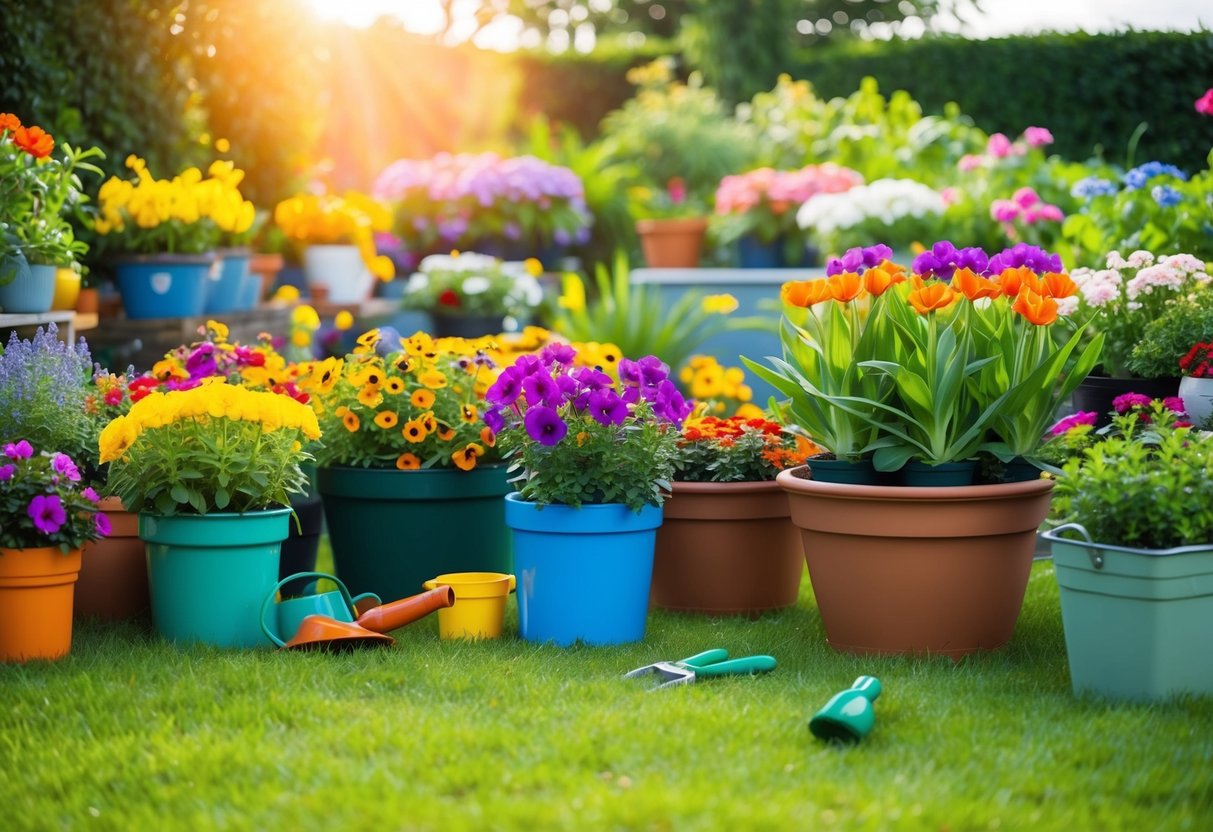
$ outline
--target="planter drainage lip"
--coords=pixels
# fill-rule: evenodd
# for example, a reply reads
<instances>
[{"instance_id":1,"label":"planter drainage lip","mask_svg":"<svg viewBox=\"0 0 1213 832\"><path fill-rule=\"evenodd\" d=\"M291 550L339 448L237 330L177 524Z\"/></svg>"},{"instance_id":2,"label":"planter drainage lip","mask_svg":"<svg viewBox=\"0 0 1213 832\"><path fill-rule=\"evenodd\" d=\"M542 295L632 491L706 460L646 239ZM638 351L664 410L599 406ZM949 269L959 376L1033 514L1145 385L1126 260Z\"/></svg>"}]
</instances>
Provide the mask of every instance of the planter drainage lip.
<instances>
[{"instance_id":1,"label":"planter drainage lip","mask_svg":"<svg viewBox=\"0 0 1213 832\"><path fill-rule=\"evenodd\" d=\"M631 511L625 504L584 504L579 508L558 504L549 504L539 507L534 503L524 500L516 492L505 495L505 521L507 526L517 530L559 534L565 533L574 534L605 532L636 532L652 530L661 526L663 518L663 507L647 505L639 513Z\"/></svg>"},{"instance_id":2,"label":"planter drainage lip","mask_svg":"<svg viewBox=\"0 0 1213 832\"><path fill-rule=\"evenodd\" d=\"M825 498L840 497L849 500L867 500L880 501L894 499L899 501L954 502L983 501L1002 497L1009 498L1046 493L1052 489L1054 481L1045 479L1030 480L1020 482L938 487L871 485L823 482L800 476L796 473L807 470L809 465L781 471L775 479L779 486L792 493L808 493Z\"/></svg>"},{"instance_id":3,"label":"planter drainage lip","mask_svg":"<svg viewBox=\"0 0 1213 832\"><path fill-rule=\"evenodd\" d=\"M321 495L368 500L396 501L401 499L420 500L436 500L490 498L499 498L507 489L508 466L504 464L481 465L469 472L454 469L438 468L403 471L393 468L381 468L333 465L317 469L317 487Z\"/></svg>"}]
</instances>

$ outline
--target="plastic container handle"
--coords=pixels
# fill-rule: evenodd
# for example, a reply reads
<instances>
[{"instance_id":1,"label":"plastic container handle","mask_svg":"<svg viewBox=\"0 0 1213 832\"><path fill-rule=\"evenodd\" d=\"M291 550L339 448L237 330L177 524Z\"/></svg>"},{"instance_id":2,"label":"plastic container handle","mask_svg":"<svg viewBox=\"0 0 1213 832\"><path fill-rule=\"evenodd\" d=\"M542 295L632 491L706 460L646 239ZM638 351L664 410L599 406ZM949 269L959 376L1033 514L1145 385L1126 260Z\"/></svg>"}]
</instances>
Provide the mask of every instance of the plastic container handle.
<instances>
[{"instance_id":1,"label":"plastic container handle","mask_svg":"<svg viewBox=\"0 0 1213 832\"><path fill-rule=\"evenodd\" d=\"M1074 530L1089 544L1094 543L1089 533L1081 523L1066 523L1053 528L1047 534L1061 539L1060 532L1067 530ZM1101 570L1104 564L1104 554L1090 545L1084 547L1093 566L1097 570Z\"/></svg>"},{"instance_id":2,"label":"plastic container handle","mask_svg":"<svg viewBox=\"0 0 1213 832\"><path fill-rule=\"evenodd\" d=\"M768 672L776 668L777 662L774 657L767 655L757 655L719 662L701 667L691 665L697 677L711 677L734 674L748 674Z\"/></svg>"},{"instance_id":3,"label":"plastic container handle","mask_svg":"<svg viewBox=\"0 0 1213 832\"><path fill-rule=\"evenodd\" d=\"M286 643L282 640L278 634L270 629L267 622L267 615L280 589L286 584L299 578L309 578L328 579L335 583L350 608L352 616L356 617L354 605L346 587L337 577L325 573L313 572L303 572L290 575L276 583L274 587L270 590L263 602L261 613L261 627L266 636L278 647L285 647Z\"/></svg>"},{"instance_id":4,"label":"plastic container handle","mask_svg":"<svg viewBox=\"0 0 1213 832\"><path fill-rule=\"evenodd\" d=\"M728 650L717 648L702 652L676 662L677 665L691 667L697 671L701 669L700 665L708 665L726 660L728 657Z\"/></svg>"}]
</instances>

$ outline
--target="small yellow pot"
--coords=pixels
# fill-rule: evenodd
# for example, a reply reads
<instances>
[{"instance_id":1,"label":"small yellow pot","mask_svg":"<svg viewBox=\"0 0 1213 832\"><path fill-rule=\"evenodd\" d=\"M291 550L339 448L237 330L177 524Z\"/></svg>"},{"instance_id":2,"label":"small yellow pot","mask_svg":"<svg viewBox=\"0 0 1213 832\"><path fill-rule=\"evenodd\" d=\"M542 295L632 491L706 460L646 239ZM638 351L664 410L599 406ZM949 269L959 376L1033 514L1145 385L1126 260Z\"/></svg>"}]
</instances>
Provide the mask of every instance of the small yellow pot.
<instances>
[{"instance_id":1,"label":"small yellow pot","mask_svg":"<svg viewBox=\"0 0 1213 832\"><path fill-rule=\"evenodd\" d=\"M516 588L516 576L501 573L485 572L446 573L424 583L427 591L443 585L452 587L455 594L455 605L438 610L440 639L472 639L501 637L506 597Z\"/></svg>"},{"instance_id":2,"label":"small yellow pot","mask_svg":"<svg viewBox=\"0 0 1213 832\"><path fill-rule=\"evenodd\" d=\"M74 310L81 290L81 275L71 268L57 268L55 275L55 286L51 310L64 311Z\"/></svg>"}]
</instances>

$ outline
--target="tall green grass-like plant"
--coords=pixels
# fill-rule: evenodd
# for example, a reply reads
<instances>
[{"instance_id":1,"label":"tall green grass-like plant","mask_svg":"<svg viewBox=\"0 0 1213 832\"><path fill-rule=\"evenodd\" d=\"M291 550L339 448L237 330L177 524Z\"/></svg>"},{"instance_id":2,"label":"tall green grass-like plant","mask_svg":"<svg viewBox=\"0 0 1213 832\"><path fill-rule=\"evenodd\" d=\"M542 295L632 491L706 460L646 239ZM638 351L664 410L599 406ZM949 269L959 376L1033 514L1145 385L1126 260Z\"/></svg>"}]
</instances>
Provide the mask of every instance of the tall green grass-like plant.
<instances>
[{"instance_id":1,"label":"tall green grass-like plant","mask_svg":"<svg viewBox=\"0 0 1213 832\"><path fill-rule=\"evenodd\" d=\"M709 338L724 332L747 330L774 330L775 322L763 316L729 317L737 307L737 300L729 294L707 295L692 289L667 308L658 286L631 283L627 256L617 251L612 270L601 264L596 267L594 277L595 298L587 298L585 281L578 274L566 273L563 279L563 293L551 327L575 342L606 342L618 346L623 355L655 355L672 367L679 367Z\"/></svg>"}]
</instances>

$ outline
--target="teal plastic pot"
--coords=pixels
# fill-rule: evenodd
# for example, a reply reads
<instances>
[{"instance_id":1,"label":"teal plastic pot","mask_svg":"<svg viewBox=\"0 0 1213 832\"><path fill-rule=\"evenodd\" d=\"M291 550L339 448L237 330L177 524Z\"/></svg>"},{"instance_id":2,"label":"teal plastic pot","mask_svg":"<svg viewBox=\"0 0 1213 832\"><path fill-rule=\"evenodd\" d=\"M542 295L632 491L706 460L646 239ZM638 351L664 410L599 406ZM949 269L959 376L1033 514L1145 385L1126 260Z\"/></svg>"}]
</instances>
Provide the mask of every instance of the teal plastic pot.
<instances>
[{"instance_id":1,"label":"teal plastic pot","mask_svg":"<svg viewBox=\"0 0 1213 832\"><path fill-rule=\"evenodd\" d=\"M911 487L934 487L967 486L973 483L976 466L976 460L968 460L934 465L912 460L902 468L902 484Z\"/></svg>"},{"instance_id":2,"label":"teal plastic pot","mask_svg":"<svg viewBox=\"0 0 1213 832\"><path fill-rule=\"evenodd\" d=\"M452 468L405 471L334 466L319 469L317 476L337 574L353 594L372 592L388 602L421 593L425 581L437 575L458 572L514 572L509 537L505 524L502 497L511 490L504 465L487 465L466 472Z\"/></svg>"},{"instance_id":3,"label":"teal plastic pot","mask_svg":"<svg viewBox=\"0 0 1213 832\"><path fill-rule=\"evenodd\" d=\"M870 458L853 461L834 458L820 458L812 457L806 461L813 480L821 482L873 485L877 483L877 474Z\"/></svg>"},{"instance_id":4,"label":"teal plastic pot","mask_svg":"<svg viewBox=\"0 0 1213 832\"><path fill-rule=\"evenodd\" d=\"M14 276L12 280L0 287L0 312L15 314L40 314L49 311L52 305L56 280L56 267L51 265L30 264L26 265L24 258L18 255L11 258L5 265Z\"/></svg>"},{"instance_id":5,"label":"teal plastic pot","mask_svg":"<svg viewBox=\"0 0 1213 832\"><path fill-rule=\"evenodd\" d=\"M248 308L244 303L247 284L251 281L250 270L251 251L245 249L229 249L216 252L219 259L217 268L208 273L204 310L205 314L221 314Z\"/></svg>"},{"instance_id":6,"label":"teal plastic pot","mask_svg":"<svg viewBox=\"0 0 1213 832\"><path fill-rule=\"evenodd\" d=\"M1092 693L1112 699L1154 701L1180 694L1213 694L1213 602L1213 543L1160 550L1128 548L1061 537L1069 529L1086 536L1084 528L1072 523L1041 534L1051 543L1073 690L1077 694Z\"/></svg>"},{"instance_id":7,"label":"teal plastic pot","mask_svg":"<svg viewBox=\"0 0 1213 832\"><path fill-rule=\"evenodd\" d=\"M117 282L126 314L129 319L144 319L197 316L203 314L210 275L217 265L213 254L195 255L151 255L119 261L115 267Z\"/></svg>"},{"instance_id":8,"label":"teal plastic pot","mask_svg":"<svg viewBox=\"0 0 1213 832\"><path fill-rule=\"evenodd\" d=\"M260 624L261 604L278 581L280 544L287 536L291 518L289 507L242 514L222 513L165 517L147 514L139 514L139 535L147 543L148 575L154 626L165 637L177 643L199 642L222 647L249 647L266 645Z\"/></svg>"},{"instance_id":9,"label":"teal plastic pot","mask_svg":"<svg viewBox=\"0 0 1213 832\"><path fill-rule=\"evenodd\" d=\"M560 505L537 506L512 493L505 497L505 518L513 537L520 634L526 640L567 646L579 641L597 646L640 641L645 635L657 529L662 524L663 508L649 505L637 514L622 504L584 505L578 509Z\"/></svg>"}]
</instances>

